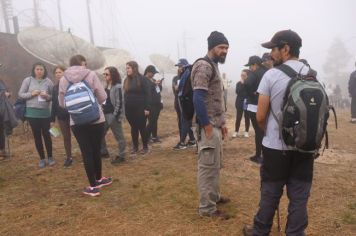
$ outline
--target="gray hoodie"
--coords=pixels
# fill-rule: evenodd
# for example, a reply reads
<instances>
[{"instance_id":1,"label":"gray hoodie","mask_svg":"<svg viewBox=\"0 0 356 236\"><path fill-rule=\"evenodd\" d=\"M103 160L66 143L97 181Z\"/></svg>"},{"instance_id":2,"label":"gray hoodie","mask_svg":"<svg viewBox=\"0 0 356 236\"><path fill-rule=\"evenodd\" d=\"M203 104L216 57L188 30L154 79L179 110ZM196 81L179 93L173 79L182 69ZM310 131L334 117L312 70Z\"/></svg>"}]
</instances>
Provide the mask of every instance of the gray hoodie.
<instances>
[{"instance_id":1,"label":"gray hoodie","mask_svg":"<svg viewBox=\"0 0 356 236\"><path fill-rule=\"evenodd\" d=\"M64 96L69 85L67 78L70 82L75 83L82 81L84 79L88 84L91 88L96 98L99 105L103 104L103 102L107 100L107 95L99 79L96 74L92 71L82 66L72 66L65 71L64 76L60 79L59 86L58 102L61 107L64 107ZM100 109L100 119L92 124L101 123L105 121L104 115L102 109ZM71 125L75 125L71 119Z\"/></svg>"}]
</instances>

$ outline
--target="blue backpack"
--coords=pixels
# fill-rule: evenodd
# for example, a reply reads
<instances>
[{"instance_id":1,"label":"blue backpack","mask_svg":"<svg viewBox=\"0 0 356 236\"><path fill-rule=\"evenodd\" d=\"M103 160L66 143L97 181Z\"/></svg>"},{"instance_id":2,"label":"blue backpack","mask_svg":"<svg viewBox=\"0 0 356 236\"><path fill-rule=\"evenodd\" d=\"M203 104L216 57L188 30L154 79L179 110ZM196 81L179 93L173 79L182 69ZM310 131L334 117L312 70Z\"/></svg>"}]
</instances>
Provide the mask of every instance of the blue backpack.
<instances>
[{"instance_id":1,"label":"blue backpack","mask_svg":"<svg viewBox=\"0 0 356 236\"><path fill-rule=\"evenodd\" d=\"M75 125L82 125L89 124L96 121L100 118L100 109L92 90L88 84L85 80L85 77L80 81L76 83L71 83L65 76L65 78L69 83L66 92L64 96L65 107Z\"/></svg>"}]
</instances>

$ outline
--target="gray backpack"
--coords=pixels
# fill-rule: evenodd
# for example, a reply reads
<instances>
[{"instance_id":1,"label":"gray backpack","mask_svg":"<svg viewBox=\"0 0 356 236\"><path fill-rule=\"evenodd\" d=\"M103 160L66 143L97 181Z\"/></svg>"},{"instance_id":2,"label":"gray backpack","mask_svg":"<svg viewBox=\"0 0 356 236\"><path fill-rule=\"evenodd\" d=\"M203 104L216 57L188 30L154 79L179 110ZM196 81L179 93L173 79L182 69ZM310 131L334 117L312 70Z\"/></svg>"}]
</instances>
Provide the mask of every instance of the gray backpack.
<instances>
[{"instance_id":1,"label":"gray backpack","mask_svg":"<svg viewBox=\"0 0 356 236\"><path fill-rule=\"evenodd\" d=\"M328 148L327 122L329 117L330 110L332 110L334 114L336 127L337 129L337 120L335 110L329 103L328 97L322 84L316 79L315 73L311 68L307 75L301 75L287 65L283 64L276 67L290 77L291 79L287 86L286 92L283 100L281 116L277 121L279 121L280 131L280 135L287 146L292 147L301 152L314 153L319 156L318 151L321 147L322 140L325 136L325 148Z\"/></svg>"}]
</instances>

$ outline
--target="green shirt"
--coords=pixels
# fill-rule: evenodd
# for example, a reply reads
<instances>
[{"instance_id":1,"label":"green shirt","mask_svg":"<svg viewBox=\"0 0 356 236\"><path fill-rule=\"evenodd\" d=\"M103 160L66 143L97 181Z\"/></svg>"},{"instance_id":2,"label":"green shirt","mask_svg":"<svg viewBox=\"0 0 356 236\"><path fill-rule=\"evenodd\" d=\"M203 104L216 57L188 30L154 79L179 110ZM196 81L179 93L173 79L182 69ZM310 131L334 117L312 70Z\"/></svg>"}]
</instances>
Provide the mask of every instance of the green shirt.
<instances>
[{"instance_id":1,"label":"green shirt","mask_svg":"<svg viewBox=\"0 0 356 236\"><path fill-rule=\"evenodd\" d=\"M27 107L26 110L25 117L30 118L49 118L51 115L50 109L45 109L37 108Z\"/></svg>"}]
</instances>

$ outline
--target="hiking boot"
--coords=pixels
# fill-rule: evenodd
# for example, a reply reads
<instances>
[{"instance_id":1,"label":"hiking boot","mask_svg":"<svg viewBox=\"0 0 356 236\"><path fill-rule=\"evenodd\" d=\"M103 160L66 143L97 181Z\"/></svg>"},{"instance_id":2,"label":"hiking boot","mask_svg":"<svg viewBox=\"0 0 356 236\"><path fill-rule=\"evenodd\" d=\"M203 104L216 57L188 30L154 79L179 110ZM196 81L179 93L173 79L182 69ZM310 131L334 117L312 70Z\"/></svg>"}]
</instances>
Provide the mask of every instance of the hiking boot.
<instances>
[{"instance_id":1,"label":"hiking boot","mask_svg":"<svg viewBox=\"0 0 356 236\"><path fill-rule=\"evenodd\" d=\"M258 164L262 164L262 157L261 156L257 156L255 155L249 158L252 162L254 162Z\"/></svg>"},{"instance_id":2,"label":"hiking boot","mask_svg":"<svg viewBox=\"0 0 356 236\"><path fill-rule=\"evenodd\" d=\"M46 166L46 162L45 159L41 159L39 163L39 168L44 168Z\"/></svg>"},{"instance_id":3,"label":"hiking boot","mask_svg":"<svg viewBox=\"0 0 356 236\"><path fill-rule=\"evenodd\" d=\"M99 154L102 156L100 157L105 159L110 157L109 153L107 152Z\"/></svg>"},{"instance_id":4,"label":"hiking boot","mask_svg":"<svg viewBox=\"0 0 356 236\"><path fill-rule=\"evenodd\" d=\"M196 147L196 140L189 140L186 145L187 148L194 147Z\"/></svg>"},{"instance_id":5,"label":"hiking boot","mask_svg":"<svg viewBox=\"0 0 356 236\"><path fill-rule=\"evenodd\" d=\"M48 164L49 166L53 166L55 163L54 159L51 157L49 157L48 160Z\"/></svg>"},{"instance_id":6,"label":"hiking boot","mask_svg":"<svg viewBox=\"0 0 356 236\"><path fill-rule=\"evenodd\" d=\"M249 133L245 131L243 137L245 138L249 138Z\"/></svg>"},{"instance_id":7,"label":"hiking boot","mask_svg":"<svg viewBox=\"0 0 356 236\"><path fill-rule=\"evenodd\" d=\"M231 200L230 199L226 197L220 196L220 199L215 203L218 204L225 204L231 202Z\"/></svg>"},{"instance_id":8,"label":"hiking boot","mask_svg":"<svg viewBox=\"0 0 356 236\"><path fill-rule=\"evenodd\" d=\"M231 216L230 215L219 210L214 211L216 212L210 213L200 213L200 216L205 217L210 217L214 219L227 220L231 218Z\"/></svg>"},{"instance_id":9,"label":"hiking boot","mask_svg":"<svg viewBox=\"0 0 356 236\"><path fill-rule=\"evenodd\" d=\"M64 163L64 167L68 167L72 165L73 161L73 159L71 158L66 158Z\"/></svg>"},{"instance_id":10,"label":"hiking boot","mask_svg":"<svg viewBox=\"0 0 356 236\"><path fill-rule=\"evenodd\" d=\"M149 153L149 149L150 148L146 147L142 149L141 149L139 153L141 155L145 155Z\"/></svg>"},{"instance_id":11,"label":"hiking boot","mask_svg":"<svg viewBox=\"0 0 356 236\"><path fill-rule=\"evenodd\" d=\"M183 143L179 142L176 146L173 147L174 150L182 150L187 148L187 146Z\"/></svg>"},{"instance_id":12,"label":"hiking boot","mask_svg":"<svg viewBox=\"0 0 356 236\"><path fill-rule=\"evenodd\" d=\"M117 164L121 164L119 163L125 162L125 158L124 157L116 156L116 158L110 162L112 163L110 164L116 165Z\"/></svg>"},{"instance_id":13,"label":"hiking boot","mask_svg":"<svg viewBox=\"0 0 356 236\"><path fill-rule=\"evenodd\" d=\"M239 136L238 132L234 132L232 136L232 138L237 138Z\"/></svg>"},{"instance_id":14,"label":"hiking boot","mask_svg":"<svg viewBox=\"0 0 356 236\"><path fill-rule=\"evenodd\" d=\"M245 225L243 229L243 235L246 236L253 236L253 226L249 225Z\"/></svg>"},{"instance_id":15,"label":"hiking boot","mask_svg":"<svg viewBox=\"0 0 356 236\"><path fill-rule=\"evenodd\" d=\"M113 181L111 177L102 177L101 179L96 181L96 187L94 188L100 188L106 186L111 185Z\"/></svg>"},{"instance_id":16,"label":"hiking boot","mask_svg":"<svg viewBox=\"0 0 356 236\"><path fill-rule=\"evenodd\" d=\"M85 189L84 187L83 194L88 195L93 197L101 195L100 194L100 190L96 187L86 187Z\"/></svg>"}]
</instances>

